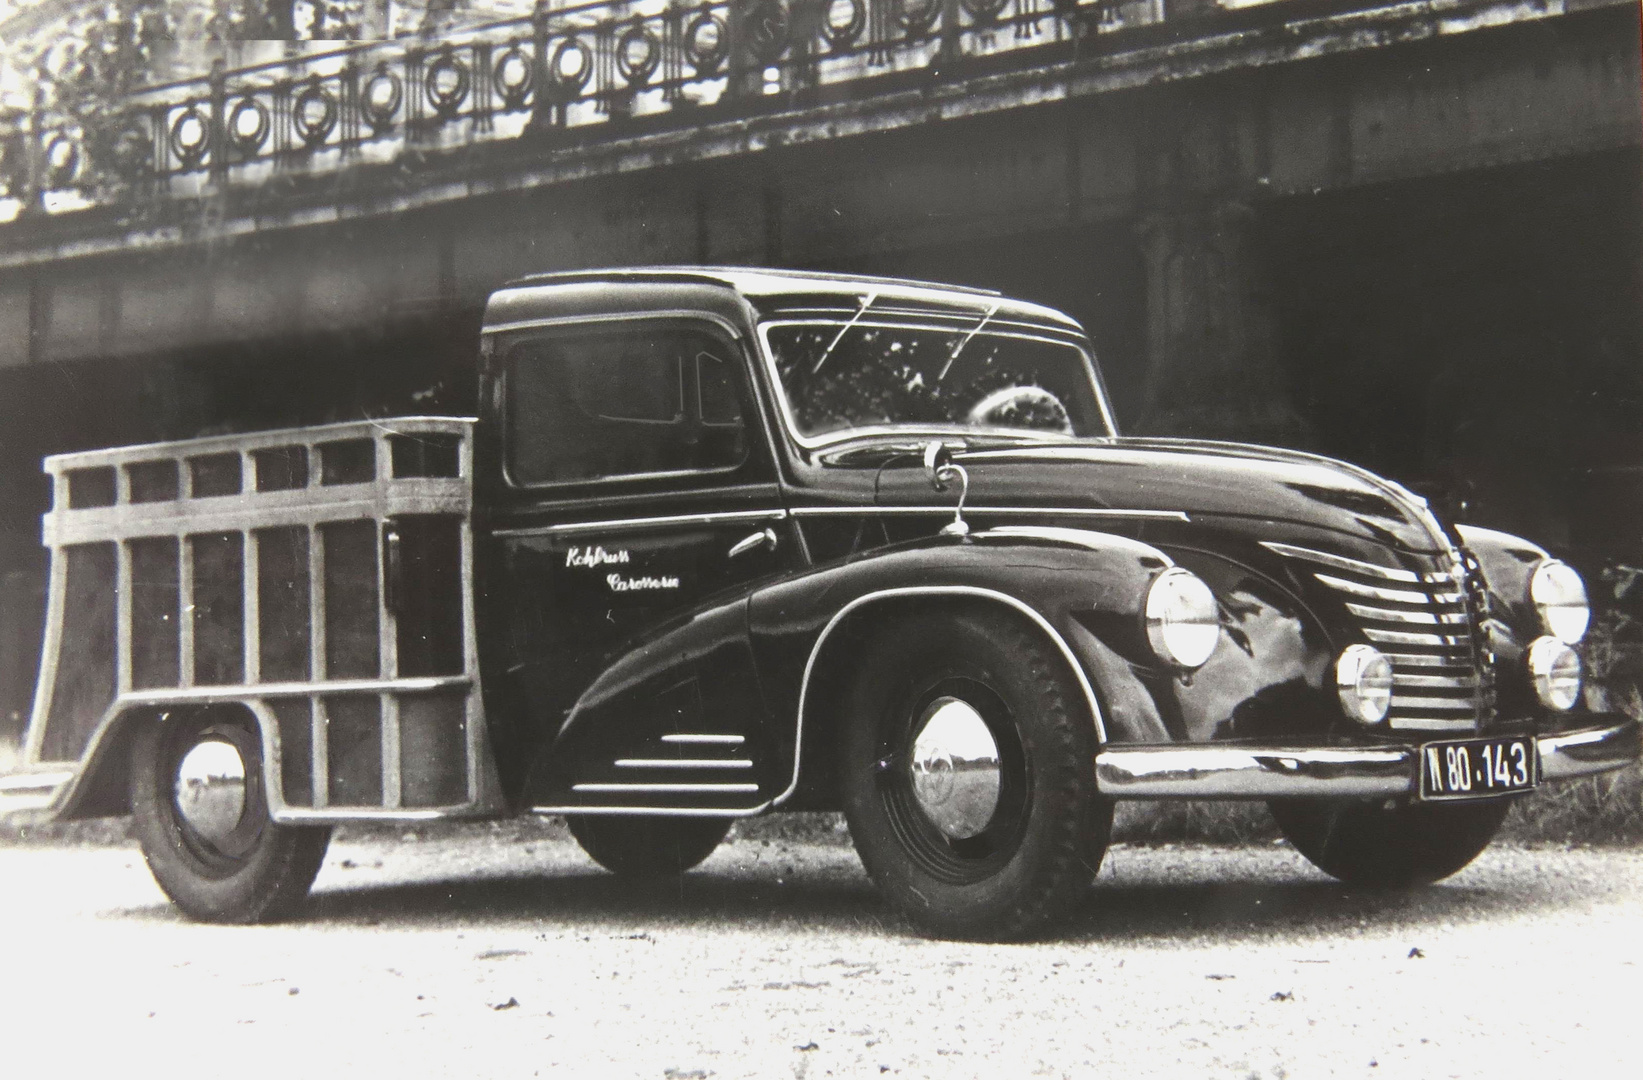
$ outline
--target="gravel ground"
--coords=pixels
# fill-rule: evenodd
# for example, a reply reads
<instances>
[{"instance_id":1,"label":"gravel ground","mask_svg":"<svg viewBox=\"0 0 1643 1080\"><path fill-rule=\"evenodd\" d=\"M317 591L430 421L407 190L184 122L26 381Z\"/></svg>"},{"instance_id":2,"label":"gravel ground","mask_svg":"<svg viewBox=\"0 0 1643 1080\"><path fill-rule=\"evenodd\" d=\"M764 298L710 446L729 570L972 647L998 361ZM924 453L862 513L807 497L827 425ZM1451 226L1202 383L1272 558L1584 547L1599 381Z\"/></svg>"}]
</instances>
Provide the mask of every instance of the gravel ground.
<instances>
[{"instance_id":1,"label":"gravel ground","mask_svg":"<svg viewBox=\"0 0 1643 1080\"><path fill-rule=\"evenodd\" d=\"M351 834L335 842L304 920L276 927L230 928L187 924L165 903L133 847L0 847L0 916L10 941L0 954L0 1066L7 1075L227 1075L774 1077L866 1076L1487 1077L1635 1076L1643 1053L1635 1049L1643 942L1643 852L1498 846L1450 882L1405 896L1354 895L1322 878L1285 845L1115 847L1086 905L1062 936L1033 945L993 946L919 940L886 916L849 847L825 829L744 833L681 882L635 890L594 868L559 829L506 825L418 834Z\"/></svg>"}]
</instances>

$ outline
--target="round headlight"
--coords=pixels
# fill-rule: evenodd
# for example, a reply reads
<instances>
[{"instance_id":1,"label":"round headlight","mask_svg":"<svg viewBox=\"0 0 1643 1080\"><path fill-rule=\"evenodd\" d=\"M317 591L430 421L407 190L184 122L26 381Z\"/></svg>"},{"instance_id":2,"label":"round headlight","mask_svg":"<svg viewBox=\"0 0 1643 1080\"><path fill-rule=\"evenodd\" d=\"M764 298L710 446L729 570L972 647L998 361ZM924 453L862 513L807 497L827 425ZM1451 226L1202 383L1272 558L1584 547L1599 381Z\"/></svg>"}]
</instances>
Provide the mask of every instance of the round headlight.
<instances>
[{"instance_id":1,"label":"round headlight","mask_svg":"<svg viewBox=\"0 0 1643 1080\"><path fill-rule=\"evenodd\" d=\"M1393 669L1389 660L1373 646L1353 643L1343 651L1336 664L1336 679L1339 699L1348 717L1363 724L1378 724L1386 718L1391 702L1393 683Z\"/></svg>"},{"instance_id":2,"label":"round headlight","mask_svg":"<svg viewBox=\"0 0 1643 1080\"><path fill-rule=\"evenodd\" d=\"M1196 669L1208 661L1218 643L1220 632L1217 603L1211 590L1199 577L1184 569L1176 567L1166 570L1155 579L1148 592L1145 603L1145 620L1148 639L1156 655L1165 662L1184 669Z\"/></svg>"},{"instance_id":3,"label":"round headlight","mask_svg":"<svg viewBox=\"0 0 1643 1080\"><path fill-rule=\"evenodd\" d=\"M1527 654L1529 673L1537 696L1545 707L1561 712L1571 709L1579 700L1582 676L1582 666L1579 656L1569 644L1555 637L1547 636L1536 639L1531 645Z\"/></svg>"},{"instance_id":4,"label":"round headlight","mask_svg":"<svg viewBox=\"0 0 1643 1080\"><path fill-rule=\"evenodd\" d=\"M1579 643L1586 631L1590 615L1586 591L1581 577L1573 568L1558 560L1549 559L1541 562L1534 571L1530 583L1530 595L1545 633L1569 644Z\"/></svg>"}]
</instances>

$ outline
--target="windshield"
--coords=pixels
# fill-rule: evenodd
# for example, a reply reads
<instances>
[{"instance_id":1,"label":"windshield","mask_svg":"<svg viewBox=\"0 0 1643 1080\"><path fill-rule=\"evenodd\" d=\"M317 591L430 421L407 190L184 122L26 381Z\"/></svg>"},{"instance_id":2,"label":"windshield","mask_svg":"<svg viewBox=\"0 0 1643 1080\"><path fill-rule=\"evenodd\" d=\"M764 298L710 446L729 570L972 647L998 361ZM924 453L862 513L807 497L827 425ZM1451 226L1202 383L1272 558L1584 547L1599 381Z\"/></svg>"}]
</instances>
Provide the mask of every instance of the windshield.
<instances>
[{"instance_id":1,"label":"windshield","mask_svg":"<svg viewBox=\"0 0 1643 1080\"><path fill-rule=\"evenodd\" d=\"M1097 391L1093 367L1083 349L1070 342L988 327L991 311L967 327L928 327L872 319L857 317L767 322L761 326L794 429L801 442L814 445L855 429L897 426L969 432L1101 437L1111 434Z\"/></svg>"}]
</instances>

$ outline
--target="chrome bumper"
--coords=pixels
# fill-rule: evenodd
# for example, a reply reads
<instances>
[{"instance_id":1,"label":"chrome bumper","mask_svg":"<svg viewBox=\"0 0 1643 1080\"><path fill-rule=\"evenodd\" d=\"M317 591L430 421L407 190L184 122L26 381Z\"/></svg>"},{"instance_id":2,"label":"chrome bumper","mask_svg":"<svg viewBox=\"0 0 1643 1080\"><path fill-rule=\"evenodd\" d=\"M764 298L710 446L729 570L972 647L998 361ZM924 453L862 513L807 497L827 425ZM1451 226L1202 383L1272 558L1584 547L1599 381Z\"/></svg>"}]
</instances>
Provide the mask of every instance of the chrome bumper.
<instances>
[{"instance_id":1,"label":"chrome bumper","mask_svg":"<svg viewBox=\"0 0 1643 1080\"><path fill-rule=\"evenodd\" d=\"M1102 794L1117 799L1203 798L1208 799L1330 798L1387 798L1418 791L1417 746L1300 749L1271 746L1193 744L1161 746L1115 746L1096 755L1097 785ZM1618 769L1638 760L1640 750L1639 724L1627 719L1616 724L1538 736L1542 781L1563 780Z\"/></svg>"}]
</instances>

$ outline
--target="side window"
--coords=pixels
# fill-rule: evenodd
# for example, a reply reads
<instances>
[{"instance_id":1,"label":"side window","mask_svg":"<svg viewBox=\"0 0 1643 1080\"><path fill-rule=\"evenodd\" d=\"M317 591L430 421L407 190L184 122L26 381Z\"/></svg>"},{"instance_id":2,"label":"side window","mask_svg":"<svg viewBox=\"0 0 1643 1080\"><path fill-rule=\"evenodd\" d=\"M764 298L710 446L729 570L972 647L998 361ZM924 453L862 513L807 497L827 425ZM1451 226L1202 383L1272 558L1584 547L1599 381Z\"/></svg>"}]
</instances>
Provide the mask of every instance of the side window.
<instances>
[{"instance_id":1,"label":"side window","mask_svg":"<svg viewBox=\"0 0 1643 1080\"><path fill-rule=\"evenodd\" d=\"M671 473L721 471L735 468L747 458L749 442L743 412L742 378L735 348L706 330L660 321L640 321L625 326L558 335L520 343L508 354L506 372L506 426L508 475L513 484L525 486Z\"/></svg>"}]
</instances>

